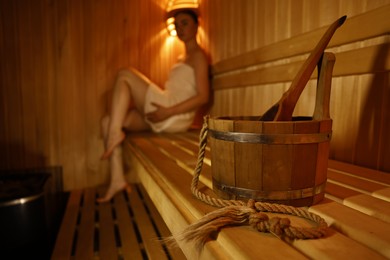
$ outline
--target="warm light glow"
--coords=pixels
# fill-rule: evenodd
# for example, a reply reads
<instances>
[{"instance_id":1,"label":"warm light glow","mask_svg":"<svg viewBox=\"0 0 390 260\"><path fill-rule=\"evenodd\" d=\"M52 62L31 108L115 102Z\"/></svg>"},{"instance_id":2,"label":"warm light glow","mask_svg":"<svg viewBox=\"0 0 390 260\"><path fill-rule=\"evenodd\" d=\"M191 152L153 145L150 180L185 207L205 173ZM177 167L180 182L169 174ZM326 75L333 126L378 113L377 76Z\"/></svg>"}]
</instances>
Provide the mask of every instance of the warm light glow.
<instances>
[{"instance_id":1,"label":"warm light glow","mask_svg":"<svg viewBox=\"0 0 390 260\"><path fill-rule=\"evenodd\" d=\"M198 0L169 0L167 4L166 10L167 12L167 19L166 24L168 32L170 36L176 36L177 34L176 29L175 31L174 19L173 17L175 13L175 11L182 9L191 9L197 12L199 5Z\"/></svg>"},{"instance_id":2,"label":"warm light glow","mask_svg":"<svg viewBox=\"0 0 390 260\"><path fill-rule=\"evenodd\" d=\"M198 0L169 0L167 6L166 10L169 14L172 11L179 9L196 9L199 7Z\"/></svg>"},{"instance_id":3,"label":"warm light glow","mask_svg":"<svg viewBox=\"0 0 390 260\"><path fill-rule=\"evenodd\" d=\"M172 17L168 18L166 22L167 26L167 29L170 36L176 36L177 34L176 29L175 31L174 19L175 18Z\"/></svg>"},{"instance_id":4,"label":"warm light glow","mask_svg":"<svg viewBox=\"0 0 390 260\"><path fill-rule=\"evenodd\" d=\"M171 17L167 19L167 24L173 24L174 22L174 17Z\"/></svg>"}]
</instances>

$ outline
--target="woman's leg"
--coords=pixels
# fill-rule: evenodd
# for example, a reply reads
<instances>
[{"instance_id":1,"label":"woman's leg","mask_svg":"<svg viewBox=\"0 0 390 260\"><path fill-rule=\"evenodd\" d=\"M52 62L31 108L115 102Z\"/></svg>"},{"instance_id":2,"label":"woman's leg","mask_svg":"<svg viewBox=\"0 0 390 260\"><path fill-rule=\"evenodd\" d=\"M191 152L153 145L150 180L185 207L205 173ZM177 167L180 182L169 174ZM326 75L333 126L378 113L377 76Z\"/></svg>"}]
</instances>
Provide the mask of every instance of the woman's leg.
<instances>
[{"instance_id":1,"label":"woman's leg","mask_svg":"<svg viewBox=\"0 0 390 260\"><path fill-rule=\"evenodd\" d=\"M105 196L97 199L99 203L110 201L111 199L116 193L125 189L129 192L131 191L130 187L129 187L124 175L123 161L123 157L122 153L123 149L121 145L115 147L110 157L110 184ZM145 122L142 115L135 109L129 111L129 112L125 119L124 126L127 130L132 131L138 131L148 129L148 126ZM108 132L109 117L108 116L103 119L102 124L103 131L106 131L106 135Z\"/></svg>"},{"instance_id":2,"label":"woman's leg","mask_svg":"<svg viewBox=\"0 0 390 260\"><path fill-rule=\"evenodd\" d=\"M110 185L104 196L97 199L97 202L101 203L109 201L115 194L117 192L126 188L127 187L127 183L125 179L124 174L122 162L122 150L120 146L113 149L113 151L110 157ZM107 139L110 120L110 116L106 115L102 120L102 132L105 139Z\"/></svg>"},{"instance_id":3,"label":"woman's leg","mask_svg":"<svg viewBox=\"0 0 390 260\"><path fill-rule=\"evenodd\" d=\"M124 128L130 131L140 131L149 129L149 125L145 122L143 114L143 109L146 91L150 83L151 82L137 71L131 70L129 71L121 71L118 76L114 89L112 104L110 115L103 118L102 123L102 130L105 141L106 147L105 155L110 158L110 172L111 174L110 185L104 197L96 199L99 203L108 201L118 192L124 189L130 189L125 179L123 165L122 148L119 144L123 141L124 135L122 129ZM129 110L129 107L136 107L133 109Z\"/></svg>"},{"instance_id":4,"label":"woman's leg","mask_svg":"<svg viewBox=\"0 0 390 260\"><path fill-rule=\"evenodd\" d=\"M132 69L130 70L123 70L119 72L114 88L111 107L109 124L108 125L108 132L105 138L105 152L102 157L103 160L109 158L115 147L119 145L124 140L125 136L122 130L130 107L134 107L142 116L146 93L151 81L137 71ZM139 129L140 125L133 126L129 125L125 128L135 131L142 130L145 125L141 125L141 129Z\"/></svg>"}]
</instances>

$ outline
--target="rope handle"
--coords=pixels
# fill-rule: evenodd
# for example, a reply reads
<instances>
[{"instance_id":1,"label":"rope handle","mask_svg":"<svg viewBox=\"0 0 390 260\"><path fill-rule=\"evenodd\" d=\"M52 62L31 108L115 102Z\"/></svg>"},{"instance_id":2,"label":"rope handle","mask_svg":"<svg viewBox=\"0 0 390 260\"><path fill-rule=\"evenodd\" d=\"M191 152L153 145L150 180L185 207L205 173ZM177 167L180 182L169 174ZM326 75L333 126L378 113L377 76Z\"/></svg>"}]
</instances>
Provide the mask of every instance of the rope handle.
<instances>
[{"instance_id":1,"label":"rope handle","mask_svg":"<svg viewBox=\"0 0 390 260\"><path fill-rule=\"evenodd\" d=\"M179 239L190 240L195 240L200 248L207 240L208 235L211 233L211 227L217 230L225 226L235 224L248 224L261 232L270 232L279 237L287 237L293 239L315 239L325 236L328 226L323 218L302 208L279 204L262 202L255 201L251 199L247 202L239 200L226 200L212 197L203 193L198 189L199 179L202 169L207 144L208 130L208 120L209 116L205 116L203 126L200 132L199 141L199 148L197 164L195 168L191 185L191 193L198 199L212 206L221 208L206 215L197 222L189 226L179 237ZM262 212L286 214L305 218L316 223L317 227L305 228L291 226L289 218L280 218L276 217L270 218Z\"/></svg>"}]
</instances>

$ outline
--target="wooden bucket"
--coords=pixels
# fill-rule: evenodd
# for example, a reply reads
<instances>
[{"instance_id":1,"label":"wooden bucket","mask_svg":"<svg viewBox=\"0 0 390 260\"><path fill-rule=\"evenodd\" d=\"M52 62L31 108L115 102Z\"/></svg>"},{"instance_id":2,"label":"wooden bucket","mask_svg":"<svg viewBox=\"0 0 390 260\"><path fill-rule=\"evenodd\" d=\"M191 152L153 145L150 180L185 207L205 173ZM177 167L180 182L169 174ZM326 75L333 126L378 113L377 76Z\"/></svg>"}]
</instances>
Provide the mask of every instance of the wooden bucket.
<instances>
[{"instance_id":1,"label":"wooden bucket","mask_svg":"<svg viewBox=\"0 0 390 260\"><path fill-rule=\"evenodd\" d=\"M327 165L332 128L332 122L330 118L322 120L313 120L309 117L297 117L290 121L259 121L249 117L218 117L209 119L209 141L211 149L213 186L214 192L220 197L226 199L247 199L252 198L258 201L273 202L296 206L307 206L317 203L323 199L327 173Z\"/></svg>"},{"instance_id":2,"label":"wooden bucket","mask_svg":"<svg viewBox=\"0 0 390 260\"><path fill-rule=\"evenodd\" d=\"M258 117L225 117L209 118L208 122L211 152L213 185L213 189L217 195L225 199L254 199L258 201L273 202L295 206L309 206L317 203L323 199L327 175L327 166L332 128L332 121L329 114L329 108L332 73L335 58L334 54L325 52L318 63L319 73L317 84L316 104L314 110L313 117L292 117L292 121L260 121Z\"/></svg>"}]
</instances>

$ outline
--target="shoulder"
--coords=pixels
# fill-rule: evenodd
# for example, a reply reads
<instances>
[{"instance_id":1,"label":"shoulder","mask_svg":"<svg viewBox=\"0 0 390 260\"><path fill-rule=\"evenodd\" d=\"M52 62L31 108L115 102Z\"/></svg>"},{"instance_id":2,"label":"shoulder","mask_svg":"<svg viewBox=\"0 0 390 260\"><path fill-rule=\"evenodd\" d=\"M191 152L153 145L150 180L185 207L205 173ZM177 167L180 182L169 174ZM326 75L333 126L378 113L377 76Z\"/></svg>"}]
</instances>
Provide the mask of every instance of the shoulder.
<instances>
[{"instance_id":1,"label":"shoulder","mask_svg":"<svg viewBox=\"0 0 390 260\"><path fill-rule=\"evenodd\" d=\"M208 63L207 55L206 55L205 51L201 48L200 48L194 53L194 57L197 61L202 62Z\"/></svg>"},{"instance_id":2,"label":"shoulder","mask_svg":"<svg viewBox=\"0 0 390 260\"><path fill-rule=\"evenodd\" d=\"M192 54L191 61L191 65L196 68L207 68L209 64L207 57L203 49L200 48Z\"/></svg>"}]
</instances>

